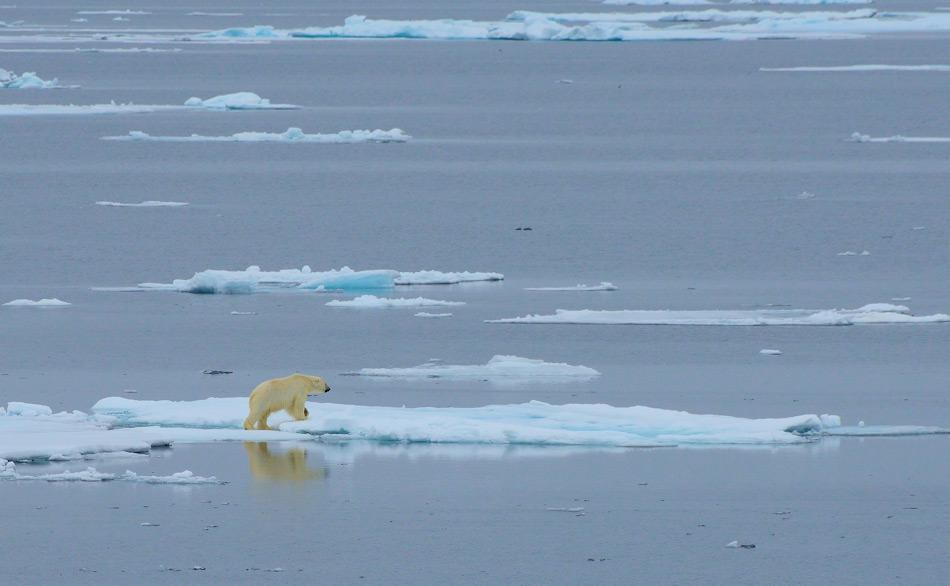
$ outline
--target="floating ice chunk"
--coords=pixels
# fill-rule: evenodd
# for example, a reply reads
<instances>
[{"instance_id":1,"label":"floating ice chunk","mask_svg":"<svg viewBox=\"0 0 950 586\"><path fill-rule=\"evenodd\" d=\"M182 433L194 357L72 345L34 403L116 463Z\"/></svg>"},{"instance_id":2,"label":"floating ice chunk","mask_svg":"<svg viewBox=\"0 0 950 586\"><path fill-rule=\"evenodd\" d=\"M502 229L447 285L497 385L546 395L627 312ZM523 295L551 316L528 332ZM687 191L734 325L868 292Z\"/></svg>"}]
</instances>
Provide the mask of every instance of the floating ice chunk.
<instances>
[{"instance_id":1,"label":"floating ice chunk","mask_svg":"<svg viewBox=\"0 0 950 586\"><path fill-rule=\"evenodd\" d=\"M815 194L807 191L804 191L794 197L794 199L803 200L808 200L816 198Z\"/></svg>"},{"instance_id":2,"label":"floating ice chunk","mask_svg":"<svg viewBox=\"0 0 950 586\"><path fill-rule=\"evenodd\" d=\"M907 307L887 304L871 304L855 309L808 310L804 309L734 310L569 310L558 309L553 315L531 315L520 317L490 320L486 323L533 324L649 325L736 326L766 326L787 325L810 326L838 326L860 324L912 324L945 322L950 321L950 315L938 314L919 316L911 315Z\"/></svg>"},{"instance_id":3,"label":"floating ice chunk","mask_svg":"<svg viewBox=\"0 0 950 586\"><path fill-rule=\"evenodd\" d=\"M893 301L899 301L897 302L909 301L913 298L910 297L895 297L890 299Z\"/></svg>"},{"instance_id":4,"label":"floating ice chunk","mask_svg":"<svg viewBox=\"0 0 950 586\"><path fill-rule=\"evenodd\" d=\"M907 71L914 72L927 71L950 72L950 65L897 65L875 64L859 64L857 65L835 66L809 66L760 68L760 71L769 72L867 72L890 71Z\"/></svg>"},{"instance_id":5,"label":"floating ice chunk","mask_svg":"<svg viewBox=\"0 0 950 586\"><path fill-rule=\"evenodd\" d=\"M242 316L253 315L257 315L257 312L249 311L232 311L231 310L230 315L238 315Z\"/></svg>"},{"instance_id":6,"label":"floating ice chunk","mask_svg":"<svg viewBox=\"0 0 950 586\"><path fill-rule=\"evenodd\" d=\"M777 419L748 419L715 415L701 415L643 407L617 407L600 404L578 404L556 405L533 401L528 403L467 408L410 408L362 406L325 403L309 403L309 420L294 422L282 414L273 416L270 425L278 424L281 430L316 435L330 434L337 439L357 439L391 442L629 446L661 446L683 444L785 444L809 441L823 431L821 420L816 414ZM247 397L182 402L162 401L136 401L118 397L101 399L93 408L94 413L115 417L118 425L194 425L239 428L247 412Z\"/></svg>"},{"instance_id":7,"label":"floating ice chunk","mask_svg":"<svg viewBox=\"0 0 950 586\"><path fill-rule=\"evenodd\" d=\"M25 72L19 75L7 70L0 68L0 89L49 89L62 87L55 78L49 81L44 80L39 77L33 72Z\"/></svg>"},{"instance_id":8,"label":"floating ice chunk","mask_svg":"<svg viewBox=\"0 0 950 586\"><path fill-rule=\"evenodd\" d=\"M299 128L292 127L282 133L250 132L242 132L227 136L206 136L194 134L187 136L153 136L141 131L130 131L128 135L101 137L105 140L132 141L172 142L262 142L340 144L347 144L371 142L379 143L408 142L412 137L400 129L396 128L389 130L347 130L329 134L306 134Z\"/></svg>"},{"instance_id":9,"label":"floating ice chunk","mask_svg":"<svg viewBox=\"0 0 950 586\"><path fill-rule=\"evenodd\" d=\"M219 17L242 16L244 13L232 12L206 12L196 11L194 12L187 13L187 15L192 16L210 16Z\"/></svg>"},{"instance_id":10,"label":"floating ice chunk","mask_svg":"<svg viewBox=\"0 0 950 586\"><path fill-rule=\"evenodd\" d=\"M412 298L385 298L372 295L362 295L355 298L347 300L332 300L326 303L327 306L336 307L363 308L417 307L436 306L451 306L464 305L465 302L437 300L420 297Z\"/></svg>"},{"instance_id":11,"label":"floating ice chunk","mask_svg":"<svg viewBox=\"0 0 950 586\"><path fill-rule=\"evenodd\" d=\"M837 253L837 256L868 256L871 254L869 251L865 250L859 253L851 250L841 252Z\"/></svg>"},{"instance_id":12,"label":"floating ice chunk","mask_svg":"<svg viewBox=\"0 0 950 586\"><path fill-rule=\"evenodd\" d=\"M271 104L270 100L263 98L253 92L239 92L230 94L221 95L206 99L202 99L195 97L189 98L184 105L188 107L202 108L212 110L247 110L298 109L299 106L288 104Z\"/></svg>"},{"instance_id":13,"label":"floating ice chunk","mask_svg":"<svg viewBox=\"0 0 950 586\"><path fill-rule=\"evenodd\" d=\"M39 300L21 299L16 299L3 304L5 306L34 307L59 307L72 305L71 303L63 301L57 298L44 298Z\"/></svg>"},{"instance_id":14,"label":"floating ice chunk","mask_svg":"<svg viewBox=\"0 0 950 586\"><path fill-rule=\"evenodd\" d=\"M552 512L562 512L577 513L582 512L586 509L583 507L548 507L544 510Z\"/></svg>"},{"instance_id":15,"label":"floating ice chunk","mask_svg":"<svg viewBox=\"0 0 950 586\"><path fill-rule=\"evenodd\" d=\"M865 134L854 132L848 140L851 142L868 143L889 143L893 142L906 143L943 143L950 142L950 137L917 137L897 135L886 137L875 137Z\"/></svg>"},{"instance_id":16,"label":"floating ice chunk","mask_svg":"<svg viewBox=\"0 0 950 586\"><path fill-rule=\"evenodd\" d=\"M435 313L423 312L419 312L415 314L414 313L414 317L429 318L443 318L452 317L454 313Z\"/></svg>"},{"instance_id":17,"label":"floating ice chunk","mask_svg":"<svg viewBox=\"0 0 950 586\"><path fill-rule=\"evenodd\" d=\"M117 16L112 19L112 20L118 22L127 22L131 20L129 19L121 16Z\"/></svg>"},{"instance_id":18,"label":"floating ice chunk","mask_svg":"<svg viewBox=\"0 0 950 586\"><path fill-rule=\"evenodd\" d=\"M725 545L726 548L739 548L739 541L735 540Z\"/></svg>"},{"instance_id":19,"label":"floating ice chunk","mask_svg":"<svg viewBox=\"0 0 950 586\"><path fill-rule=\"evenodd\" d=\"M776 356L781 355L783 354L781 350L775 349L762 349L758 352L762 355Z\"/></svg>"},{"instance_id":20,"label":"floating ice chunk","mask_svg":"<svg viewBox=\"0 0 950 586\"><path fill-rule=\"evenodd\" d=\"M151 12L138 10L126 9L121 10L93 10L77 11L77 14L84 15L147 15L152 14Z\"/></svg>"},{"instance_id":21,"label":"floating ice chunk","mask_svg":"<svg viewBox=\"0 0 950 586\"><path fill-rule=\"evenodd\" d=\"M6 415L11 416L32 417L47 416L52 415L52 411L50 407L44 405L21 402L8 402L6 410Z\"/></svg>"},{"instance_id":22,"label":"floating ice chunk","mask_svg":"<svg viewBox=\"0 0 950 586\"><path fill-rule=\"evenodd\" d=\"M122 474L101 472L93 467L87 467L86 470L34 475L28 475L17 473L15 463L0 458L0 480L63 482L94 482L121 481L150 484L175 484L179 485L210 484L225 484L214 476L206 477L198 476L187 470L166 476L143 476L128 470Z\"/></svg>"},{"instance_id":23,"label":"floating ice chunk","mask_svg":"<svg viewBox=\"0 0 950 586\"><path fill-rule=\"evenodd\" d=\"M861 422L856 426L841 426L830 428L825 431L825 435L840 437L891 437L950 434L950 429L933 426L901 425L866 425Z\"/></svg>"},{"instance_id":24,"label":"floating ice chunk","mask_svg":"<svg viewBox=\"0 0 950 586\"><path fill-rule=\"evenodd\" d=\"M609 282L602 282L598 285L593 285L579 284L574 286L562 287L539 287L525 288L525 290L532 291L613 291L619 288Z\"/></svg>"},{"instance_id":25,"label":"floating ice chunk","mask_svg":"<svg viewBox=\"0 0 950 586\"><path fill-rule=\"evenodd\" d=\"M131 203L107 201L96 201L95 204L100 206L115 207L183 207L190 204L187 202L163 201L153 200L148 200L137 203Z\"/></svg>"},{"instance_id":26,"label":"floating ice chunk","mask_svg":"<svg viewBox=\"0 0 950 586\"><path fill-rule=\"evenodd\" d=\"M206 484L224 484L224 482L219 480L214 476L206 477L195 475L190 469L164 476L140 475L128 470L119 478L122 480L139 483L150 484L168 484L183 485Z\"/></svg>"},{"instance_id":27,"label":"floating ice chunk","mask_svg":"<svg viewBox=\"0 0 950 586\"><path fill-rule=\"evenodd\" d=\"M505 355L495 355L484 365L453 365L430 361L418 366L406 368L364 368L354 373L347 373L361 376L399 378L458 378L462 379L523 378L549 377L570 378L577 377L592 378L601 375L597 370L581 365L572 365L564 363L551 363L541 360Z\"/></svg>"},{"instance_id":28,"label":"floating ice chunk","mask_svg":"<svg viewBox=\"0 0 950 586\"><path fill-rule=\"evenodd\" d=\"M62 115L83 115L116 114L148 113L165 110L173 110L181 107L175 106L149 105L121 104L112 103L108 104L76 105L42 104L6 104L0 105L0 116Z\"/></svg>"},{"instance_id":29,"label":"floating ice chunk","mask_svg":"<svg viewBox=\"0 0 950 586\"><path fill-rule=\"evenodd\" d=\"M471 272L467 271L459 272L445 272L430 270L410 272L400 272L393 282L397 285L443 285L485 281L499 281L505 279L503 274L491 272Z\"/></svg>"}]
</instances>

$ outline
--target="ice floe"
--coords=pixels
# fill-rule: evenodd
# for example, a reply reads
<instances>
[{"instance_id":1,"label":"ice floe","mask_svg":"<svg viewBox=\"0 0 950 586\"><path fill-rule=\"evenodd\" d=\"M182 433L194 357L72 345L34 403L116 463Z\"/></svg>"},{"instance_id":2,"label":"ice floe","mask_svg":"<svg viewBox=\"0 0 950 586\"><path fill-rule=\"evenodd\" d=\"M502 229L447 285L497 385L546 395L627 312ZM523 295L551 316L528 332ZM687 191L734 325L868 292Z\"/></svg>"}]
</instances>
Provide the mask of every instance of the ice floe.
<instances>
[{"instance_id":1,"label":"ice floe","mask_svg":"<svg viewBox=\"0 0 950 586\"><path fill-rule=\"evenodd\" d=\"M17 299L4 303L3 306L24 307L59 307L72 305L71 303L55 298L44 298L39 300L21 299Z\"/></svg>"},{"instance_id":2,"label":"ice floe","mask_svg":"<svg viewBox=\"0 0 950 586\"><path fill-rule=\"evenodd\" d=\"M560 287L533 287L525 288L525 290L532 291L614 291L618 289L616 286L609 282L602 282L598 285L593 285L579 284L574 286Z\"/></svg>"},{"instance_id":3,"label":"ice floe","mask_svg":"<svg viewBox=\"0 0 950 586\"><path fill-rule=\"evenodd\" d=\"M786 67L768 67L760 68L760 71L773 72L867 72L890 71L909 71L914 72L927 71L950 72L950 65L896 65L874 64L862 64L860 65L832 66L808 66Z\"/></svg>"},{"instance_id":4,"label":"ice floe","mask_svg":"<svg viewBox=\"0 0 950 586\"><path fill-rule=\"evenodd\" d=\"M39 77L33 72L24 72L21 76L0 67L0 89L49 89L62 87L55 78L48 81Z\"/></svg>"},{"instance_id":5,"label":"ice floe","mask_svg":"<svg viewBox=\"0 0 950 586\"><path fill-rule=\"evenodd\" d=\"M464 305L464 302L456 301L449 301L430 299L422 297L410 298L385 298L366 294L347 300L332 300L326 303L327 306L336 307L359 308L382 308L405 307L452 306Z\"/></svg>"},{"instance_id":6,"label":"ice floe","mask_svg":"<svg viewBox=\"0 0 950 586\"><path fill-rule=\"evenodd\" d=\"M580 324L603 325L678 325L701 326L841 326L861 324L915 324L949 322L950 315L940 314L914 316L906 306L881 303L866 305L856 309L831 309L819 310L797 309L737 310L570 310L558 309L554 315L529 315L521 317L487 320L487 323L512 324Z\"/></svg>"},{"instance_id":7,"label":"ice floe","mask_svg":"<svg viewBox=\"0 0 950 586\"><path fill-rule=\"evenodd\" d=\"M762 355L773 356L778 356L783 354L781 350L775 349L761 349L758 353Z\"/></svg>"},{"instance_id":8,"label":"ice floe","mask_svg":"<svg viewBox=\"0 0 950 586\"><path fill-rule=\"evenodd\" d=\"M196 11L187 13L188 16L208 16L221 17L242 16L244 13L236 12L207 12Z\"/></svg>"},{"instance_id":9,"label":"ice floe","mask_svg":"<svg viewBox=\"0 0 950 586\"><path fill-rule=\"evenodd\" d=\"M77 14L84 15L150 15L152 12L138 10L126 9L119 10L114 9L110 10L91 10L77 11Z\"/></svg>"},{"instance_id":10,"label":"ice floe","mask_svg":"<svg viewBox=\"0 0 950 586\"><path fill-rule=\"evenodd\" d=\"M423 312L419 312L415 314L414 313L414 317L427 318L443 318L452 317L454 313L435 313Z\"/></svg>"},{"instance_id":11,"label":"ice floe","mask_svg":"<svg viewBox=\"0 0 950 586\"><path fill-rule=\"evenodd\" d=\"M306 134L300 128L292 127L281 133L253 132L242 132L227 136L206 136L194 134L187 136L153 136L141 131L130 131L128 135L103 137L104 140L137 141L170 142L262 142L340 144L348 144L370 142L380 143L407 142L412 137L400 129L396 128L389 130L346 130L335 133L324 133Z\"/></svg>"},{"instance_id":12,"label":"ice floe","mask_svg":"<svg viewBox=\"0 0 950 586\"><path fill-rule=\"evenodd\" d=\"M823 435L830 435L842 424L838 416L803 415L773 419L750 419L718 415L702 415L639 406L619 407L602 404L575 404L553 405L537 401L527 403L466 408L404 407L387 407L316 403L308 403L309 420L291 421L283 414L271 416L271 425L278 425L282 431L324 436L335 441L350 439L392 442L621 446L646 446L748 444L791 444L811 441ZM196 401L138 401L117 397L108 397L93 405L93 412L115 418L114 426L187 426L239 428L247 411L246 397L208 399ZM904 433L950 433L949 429L937 427L889 426L895 436Z\"/></svg>"},{"instance_id":13,"label":"ice floe","mask_svg":"<svg viewBox=\"0 0 950 586\"><path fill-rule=\"evenodd\" d=\"M449 272L431 271L403 272L392 270L367 270L357 271L345 266L338 270L314 271L306 265L299 269L286 269L274 271L263 271L259 266L253 265L238 271L210 269L196 273L189 279L177 279L168 284L158 283L139 283L139 289L175 291L206 294L244 294L280 290L344 290L385 289L400 285L442 285L481 281L499 281L505 277L499 273L479 272Z\"/></svg>"},{"instance_id":14,"label":"ice floe","mask_svg":"<svg viewBox=\"0 0 950 586\"><path fill-rule=\"evenodd\" d=\"M201 484L225 484L214 476L208 477L198 476L188 470L165 476L143 475L127 470L123 473L115 473L101 472L91 466L83 470L31 475L17 472L15 463L4 459L0 458L0 480L31 481L62 482L95 482L122 481L135 483L152 484L192 485Z\"/></svg>"},{"instance_id":15,"label":"ice floe","mask_svg":"<svg viewBox=\"0 0 950 586\"><path fill-rule=\"evenodd\" d=\"M506 378L591 378L601 375L597 370L585 366L562 363L552 363L541 360L508 355L495 355L486 364L466 365L443 364L441 361L433 360L417 366L406 368L364 368L358 371L345 374L372 377L398 378L481 379Z\"/></svg>"},{"instance_id":16,"label":"ice floe","mask_svg":"<svg viewBox=\"0 0 950 586\"><path fill-rule=\"evenodd\" d=\"M906 143L945 143L950 142L950 137L937 137L907 136L897 135L886 137L875 137L865 134L854 132L848 140L851 142L866 143L889 143L893 142Z\"/></svg>"},{"instance_id":17,"label":"ice floe","mask_svg":"<svg viewBox=\"0 0 950 586\"><path fill-rule=\"evenodd\" d=\"M190 204L187 202L164 201L154 200L147 200L138 203L106 201L96 201L95 204L100 206L113 207L183 207Z\"/></svg>"},{"instance_id":18,"label":"ice floe","mask_svg":"<svg viewBox=\"0 0 950 586\"><path fill-rule=\"evenodd\" d=\"M838 252L836 256L869 256L872 254L868 250L864 250L859 253L859 252L848 250L846 251Z\"/></svg>"},{"instance_id":19,"label":"ice floe","mask_svg":"<svg viewBox=\"0 0 950 586\"><path fill-rule=\"evenodd\" d=\"M601 0L604 5L625 5L648 6L671 5L765 5L833 5L856 4L869 4L873 0Z\"/></svg>"},{"instance_id":20,"label":"ice floe","mask_svg":"<svg viewBox=\"0 0 950 586\"><path fill-rule=\"evenodd\" d=\"M263 98L255 93L249 92L237 92L204 99L193 97L189 98L184 104L185 106L213 110L274 110L299 109L299 106L288 104L272 104L269 99Z\"/></svg>"},{"instance_id":21,"label":"ice floe","mask_svg":"<svg viewBox=\"0 0 950 586\"><path fill-rule=\"evenodd\" d=\"M181 107L173 106L151 105L119 104L113 102L109 104L75 105L47 104L6 104L0 105L0 116L60 115L82 115L115 114L149 113L164 110L173 110Z\"/></svg>"}]
</instances>

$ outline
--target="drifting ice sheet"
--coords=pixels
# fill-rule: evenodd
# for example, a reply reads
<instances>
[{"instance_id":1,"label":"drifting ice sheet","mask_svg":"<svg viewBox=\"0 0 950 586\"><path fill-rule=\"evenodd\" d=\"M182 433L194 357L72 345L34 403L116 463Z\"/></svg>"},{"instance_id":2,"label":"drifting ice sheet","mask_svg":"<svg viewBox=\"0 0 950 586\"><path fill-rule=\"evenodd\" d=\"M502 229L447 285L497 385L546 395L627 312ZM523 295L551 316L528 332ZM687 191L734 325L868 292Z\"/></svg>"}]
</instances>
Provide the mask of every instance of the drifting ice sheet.
<instances>
[{"instance_id":1,"label":"drifting ice sheet","mask_svg":"<svg viewBox=\"0 0 950 586\"><path fill-rule=\"evenodd\" d=\"M208 270L197 273L190 279L178 279L169 284L153 283L143 283L138 286L142 289L167 290L206 294L246 294L257 292L279 290L350 290L387 289L399 285L420 285L453 284L478 281L496 281L504 278L500 273L423 271L415 272L402 272L391 270L374 270L356 271L347 267L336 270L314 272L306 265L300 269L286 269L275 271L262 271L259 266L253 265L242 271Z\"/></svg>"},{"instance_id":2,"label":"drifting ice sheet","mask_svg":"<svg viewBox=\"0 0 950 586\"><path fill-rule=\"evenodd\" d=\"M298 109L299 106L287 104L271 104L269 99L262 98L254 92L238 92L213 97L204 100L196 97L189 98L184 105L188 107L202 108L212 110L247 110Z\"/></svg>"},{"instance_id":3,"label":"drifting ice sheet","mask_svg":"<svg viewBox=\"0 0 950 586\"><path fill-rule=\"evenodd\" d=\"M465 302L436 300L421 297L411 298L383 298L372 295L362 295L349 300L333 300L326 303L327 306L336 307L363 308L419 307L438 306L453 306L464 305Z\"/></svg>"},{"instance_id":4,"label":"drifting ice sheet","mask_svg":"<svg viewBox=\"0 0 950 586\"><path fill-rule=\"evenodd\" d=\"M2 304L5 306L34 307L58 307L71 305L71 303L63 301L57 298L44 298L38 300L22 299L18 299Z\"/></svg>"},{"instance_id":5,"label":"drifting ice sheet","mask_svg":"<svg viewBox=\"0 0 950 586\"><path fill-rule=\"evenodd\" d=\"M525 290L532 291L613 291L619 289L610 282L602 282L598 285L591 286L584 284L580 284L570 287L541 287L525 288Z\"/></svg>"},{"instance_id":6,"label":"drifting ice sheet","mask_svg":"<svg viewBox=\"0 0 950 586\"><path fill-rule=\"evenodd\" d=\"M138 203L130 203L107 201L96 201L95 204L100 206L115 207L182 207L190 204L187 202L161 201L153 200L148 200Z\"/></svg>"},{"instance_id":7,"label":"drifting ice sheet","mask_svg":"<svg viewBox=\"0 0 950 586\"><path fill-rule=\"evenodd\" d=\"M887 137L872 137L868 135L856 132L851 135L849 141L863 143L888 143L893 142L916 143L943 143L950 142L950 137L914 137L898 135Z\"/></svg>"},{"instance_id":8,"label":"drifting ice sheet","mask_svg":"<svg viewBox=\"0 0 950 586\"><path fill-rule=\"evenodd\" d=\"M838 418L807 415L778 419L747 419L715 415L701 415L643 407L617 407L599 404L552 405L533 401L525 404L497 405L474 408L409 408L344 405L328 403L309 403L310 419L293 423L282 415L272 417L271 426L281 420L280 430L310 434L330 434L337 439L344 438L392 442L632 446L666 446L680 444L783 444L803 442L837 422ZM96 413L117 417L117 425L186 425L239 427L247 413L247 399L243 397L185 402L161 401L136 401L118 397L109 397L98 402L92 409Z\"/></svg>"},{"instance_id":9,"label":"drifting ice sheet","mask_svg":"<svg viewBox=\"0 0 950 586\"><path fill-rule=\"evenodd\" d=\"M153 136L141 131L130 131L128 135L122 136L105 136L103 140L171 142L263 142L296 143L345 144L371 142L381 143L400 142L407 142L411 137L400 129L396 128L389 130L347 130L330 134L306 134L299 128L292 127L282 133L250 132L242 132L227 136L205 136L194 134L187 136Z\"/></svg>"},{"instance_id":10,"label":"drifting ice sheet","mask_svg":"<svg viewBox=\"0 0 950 586\"><path fill-rule=\"evenodd\" d=\"M914 316L906 306L878 303L854 309L809 310L801 309L779 310L687 310L683 311L663 310L568 310L558 309L554 315L535 315L486 321L490 323L533 324L647 325L736 326L796 325L801 326L837 326L861 324L912 324L944 322L950 321L950 315L940 314Z\"/></svg>"},{"instance_id":11,"label":"drifting ice sheet","mask_svg":"<svg viewBox=\"0 0 950 586\"><path fill-rule=\"evenodd\" d=\"M7 70L0 68L0 89L48 89L61 87L56 79L48 81L42 79L33 72L25 72L19 75Z\"/></svg>"},{"instance_id":12,"label":"drifting ice sheet","mask_svg":"<svg viewBox=\"0 0 950 586\"><path fill-rule=\"evenodd\" d=\"M551 363L541 360L505 355L495 355L484 365L452 365L433 360L418 366L407 368L364 368L356 372L346 374L375 377L402 378L444 378L453 379L534 378L540 377L559 378L591 378L601 375L597 370L581 365L572 365L564 363Z\"/></svg>"}]
</instances>

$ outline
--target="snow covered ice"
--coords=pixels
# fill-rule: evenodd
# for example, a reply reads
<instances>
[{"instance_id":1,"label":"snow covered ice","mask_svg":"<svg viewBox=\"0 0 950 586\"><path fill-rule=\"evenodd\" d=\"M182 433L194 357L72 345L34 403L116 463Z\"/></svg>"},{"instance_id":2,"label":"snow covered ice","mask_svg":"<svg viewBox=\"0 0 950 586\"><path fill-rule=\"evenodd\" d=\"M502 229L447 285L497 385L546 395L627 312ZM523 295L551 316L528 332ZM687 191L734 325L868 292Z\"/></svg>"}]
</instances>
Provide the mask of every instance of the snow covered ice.
<instances>
[{"instance_id":1,"label":"snow covered ice","mask_svg":"<svg viewBox=\"0 0 950 586\"><path fill-rule=\"evenodd\" d=\"M558 287L534 287L524 288L528 291L614 291L619 288L609 282L602 282L598 285L593 285L579 284L574 286Z\"/></svg>"},{"instance_id":2,"label":"snow covered ice","mask_svg":"<svg viewBox=\"0 0 950 586\"><path fill-rule=\"evenodd\" d=\"M168 142L256 142L285 143L349 144L370 142L381 143L408 142L412 137L397 127L390 130L346 130L335 133L325 133L306 134L300 128L292 127L281 133L253 132L242 132L227 136L206 136L194 134L187 136L153 136L141 131L130 131L128 135L103 137L104 140Z\"/></svg>"},{"instance_id":3,"label":"snow covered ice","mask_svg":"<svg viewBox=\"0 0 950 586\"><path fill-rule=\"evenodd\" d=\"M819 310L797 309L739 310L570 310L558 309L554 315L529 315L521 317L487 320L488 323L509 324L582 324L605 325L680 325L703 326L843 326L861 324L920 324L946 322L950 321L950 315L940 313L920 316L912 315L908 307L883 303L873 303L854 309L829 309Z\"/></svg>"},{"instance_id":4,"label":"snow covered ice","mask_svg":"<svg viewBox=\"0 0 950 586\"><path fill-rule=\"evenodd\" d=\"M100 472L95 467L88 467L83 470L33 475L17 473L15 463L0 458L0 480L31 481L60 482L97 482L120 481L135 483L152 484L188 485L209 484L225 484L213 476L209 477L199 476L188 470L164 476L146 475L141 475L128 470L123 473Z\"/></svg>"},{"instance_id":5,"label":"snow covered ice","mask_svg":"<svg viewBox=\"0 0 950 586\"><path fill-rule=\"evenodd\" d=\"M417 366L406 368L364 368L352 374L363 376L395 378L427 378L465 379L522 378L531 379L540 377L565 378L581 377L589 379L601 375L597 370L585 366L562 363L552 363L541 360L505 355L495 355L486 364L464 365L444 364L440 361L433 360Z\"/></svg>"},{"instance_id":6,"label":"snow covered ice","mask_svg":"<svg viewBox=\"0 0 950 586\"><path fill-rule=\"evenodd\" d=\"M47 81L39 77L33 72L25 72L19 75L0 67L0 89L48 89L61 87L55 78L51 80Z\"/></svg>"},{"instance_id":7,"label":"snow covered ice","mask_svg":"<svg viewBox=\"0 0 950 586\"><path fill-rule=\"evenodd\" d=\"M43 298L38 300L22 299L17 299L4 303L3 306L20 307L59 307L72 305L71 303L55 298Z\"/></svg>"},{"instance_id":8,"label":"snow covered ice","mask_svg":"<svg viewBox=\"0 0 950 586\"><path fill-rule=\"evenodd\" d=\"M464 305L464 302L456 301L450 301L430 299L422 297L410 298L385 298L366 294L347 300L332 300L326 303L327 306L336 307L359 308L382 308L407 307L450 306Z\"/></svg>"},{"instance_id":9,"label":"snow covered ice","mask_svg":"<svg viewBox=\"0 0 950 586\"><path fill-rule=\"evenodd\" d=\"M313 271L306 265L299 269L286 269L274 271L263 271L259 266L253 265L244 270L207 270L196 273L189 279L177 279L168 284L158 283L141 283L138 288L154 290L169 290L205 294L242 294L278 290L359 290L388 289L395 286L424 285L450 285L480 281L498 281L504 278L502 274L479 272L449 272L431 271L403 272L385 269L369 270L354 270L345 266L339 269L324 271Z\"/></svg>"},{"instance_id":10,"label":"snow covered ice","mask_svg":"<svg viewBox=\"0 0 950 586\"><path fill-rule=\"evenodd\" d=\"M212 110L275 110L298 109L299 106L288 104L272 104L269 99L263 98L255 93L249 92L239 92L221 95L206 99L195 97L190 98L183 104L187 107L202 108Z\"/></svg>"}]
</instances>

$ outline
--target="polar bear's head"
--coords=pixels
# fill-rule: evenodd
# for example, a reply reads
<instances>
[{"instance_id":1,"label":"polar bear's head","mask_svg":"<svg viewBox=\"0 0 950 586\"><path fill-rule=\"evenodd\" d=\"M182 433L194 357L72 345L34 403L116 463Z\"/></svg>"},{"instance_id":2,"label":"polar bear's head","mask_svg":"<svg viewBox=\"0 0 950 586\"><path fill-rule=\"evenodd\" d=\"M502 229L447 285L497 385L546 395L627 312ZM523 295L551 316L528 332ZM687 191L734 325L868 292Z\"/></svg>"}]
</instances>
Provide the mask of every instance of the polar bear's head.
<instances>
[{"instance_id":1,"label":"polar bear's head","mask_svg":"<svg viewBox=\"0 0 950 586\"><path fill-rule=\"evenodd\" d=\"M308 382L310 386L307 394L320 394L328 392L331 390L325 381L320 376L302 375Z\"/></svg>"}]
</instances>

